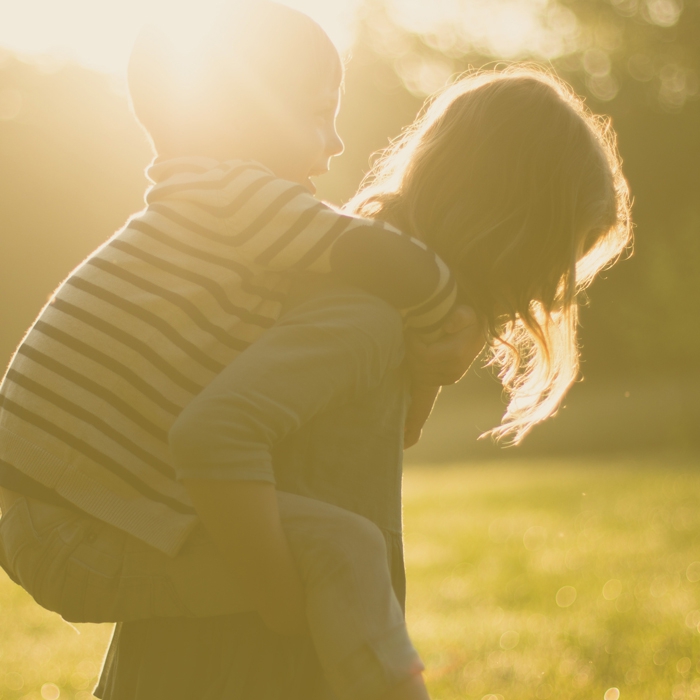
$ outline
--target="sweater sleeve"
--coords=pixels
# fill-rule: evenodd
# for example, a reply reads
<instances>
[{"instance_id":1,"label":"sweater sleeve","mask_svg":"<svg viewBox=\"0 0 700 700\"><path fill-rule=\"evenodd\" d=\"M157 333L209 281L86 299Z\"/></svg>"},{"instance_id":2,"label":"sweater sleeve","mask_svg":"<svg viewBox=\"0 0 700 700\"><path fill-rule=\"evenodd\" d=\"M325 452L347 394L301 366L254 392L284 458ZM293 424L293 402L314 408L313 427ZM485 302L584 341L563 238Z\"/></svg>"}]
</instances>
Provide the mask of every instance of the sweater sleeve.
<instances>
[{"instance_id":1,"label":"sweater sleeve","mask_svg":"<svg viewBox=\"0 0 700 700\"><path fill-rule=\"evenodd\" d=\"M406 324L428 340L439 337L442 324L455 304L456 286L447 265L421 242L403 234L386 223L347 215L316 199L301 185L277 178L263 166L251 162L235 161L220 163L211 160L203 172L170 178L150 189L147 199L149 207L161 213L184 217L225 245L236 259L260 270L273 271L303 271L335 275L338 279L376 295L399 310Z\"/></svg>"},{"instance_id":2,"label":"sweater sleeve","mask_svg":"<svg viewBox=\"0 0 700 700\"><path fill-rule=\"evenodd\" d=\"M325 409L348 401L378 386L388 370L399 366L403 355L403 341L400 319L395 310L374 296L347 287L323 292L300 304L285 315L252 346L240 355L188 404L171 428L168 440L178 479L195 478L222 480L254 480L274 482L271 447Z\"/></svg>"}]
</instances>

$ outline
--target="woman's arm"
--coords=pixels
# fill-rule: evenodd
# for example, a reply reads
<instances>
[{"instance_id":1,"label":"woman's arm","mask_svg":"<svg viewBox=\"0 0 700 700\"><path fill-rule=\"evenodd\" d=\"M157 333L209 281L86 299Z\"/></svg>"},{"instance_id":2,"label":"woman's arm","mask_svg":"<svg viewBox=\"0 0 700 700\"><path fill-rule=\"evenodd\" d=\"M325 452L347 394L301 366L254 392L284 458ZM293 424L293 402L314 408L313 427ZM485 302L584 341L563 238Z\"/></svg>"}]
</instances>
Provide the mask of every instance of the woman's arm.
<instances>
[{"instance_id":1,"label":"woman's arm","mask_svg":"<svg viewBox=\"0 0 700 700\"><path fill-rule=\"evenodd\" d=\"M223 371L186 408L170 430L170 446L176 473L189 490L198 513L225 557L234 576L271 628L289 632L300 630L302 602L301 589L280 524L275 499L271 447L326 408L343 403L379 385L387 370L400 364L404 352L400 316L385 303L365 293L346 288L320 293L293 309Z\"/></svg>"},{"instance_id":2,"label":"woman's arm","mask_svg":"<svg viewBox=\"0 0 700 700\"><path fill-rule=\"evenodd\" d=\"M306 630L303 588L295 567L289 547L280 522L274 485L263 481L229 481L198 479L184 479L183 483L201 520L228 566L232 577L268 627L279 634L299 634Z\"/></svg>"}]
</instances>

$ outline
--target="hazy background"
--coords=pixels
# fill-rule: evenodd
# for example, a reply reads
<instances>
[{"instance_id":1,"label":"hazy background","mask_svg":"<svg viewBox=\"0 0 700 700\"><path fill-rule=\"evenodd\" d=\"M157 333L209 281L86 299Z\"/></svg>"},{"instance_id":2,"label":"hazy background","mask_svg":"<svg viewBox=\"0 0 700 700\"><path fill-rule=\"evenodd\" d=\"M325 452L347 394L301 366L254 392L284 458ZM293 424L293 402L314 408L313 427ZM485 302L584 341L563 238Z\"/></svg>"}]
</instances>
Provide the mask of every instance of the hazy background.
<instances>
[{"instance_id":1,"label":"hazy background","mask_svg":"<svg viewBox=\"0 0 700 700\"><path fill-rule=\"evenodd\" d=\"M346 90L339 125L347 149L320 184L320 196L339 205L354 192L375 153L412 121L425 97L463 70L505 60L524 59L550 64L585 95L592 110L612 115L633 194L637 241L635 253L593 285L582 328L584 382L574 387L559 417L536 429L520 449L507 451L507 456L698 448L700 444L700 89L700 0L355 0L298 0L287 3L309 13L325 26L347 56ZM51 291L76 264L142 207L146 182L143 172L153 154L129 111L123 76L130 43L144 21L156 22L182 42L215 9L215 1L122 0L118 2L26 0L0 2L0 85L0 362L3 366ZM496 425L504 406L498 386L484 370L445 393L422 443L410 457L422 463L504 455L488 441L475 441L480 431Z\"/></svg>"}]
</instances>

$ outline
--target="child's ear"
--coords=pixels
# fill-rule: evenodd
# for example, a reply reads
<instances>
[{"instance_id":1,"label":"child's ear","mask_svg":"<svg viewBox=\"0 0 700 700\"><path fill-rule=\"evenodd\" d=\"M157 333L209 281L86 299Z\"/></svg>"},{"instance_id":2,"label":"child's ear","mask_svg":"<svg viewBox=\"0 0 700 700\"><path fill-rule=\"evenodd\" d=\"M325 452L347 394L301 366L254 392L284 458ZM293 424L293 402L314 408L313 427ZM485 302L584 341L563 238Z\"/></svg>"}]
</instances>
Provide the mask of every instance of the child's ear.
<instances>
[{"instance_id":1,"label":"child's ear","mask_svg":"<svg viewBox=\"0 0 700 700\"><path fill-rule=\"evenodd\" d=\"M155 143L168 140L172 127L175 81L174 73L177 62L177 49L165 34L152 26L145 26L137 37L131 52L127 72L128 87L132 106L135 116L149 134Z\"/></svg>"}]
</instances>

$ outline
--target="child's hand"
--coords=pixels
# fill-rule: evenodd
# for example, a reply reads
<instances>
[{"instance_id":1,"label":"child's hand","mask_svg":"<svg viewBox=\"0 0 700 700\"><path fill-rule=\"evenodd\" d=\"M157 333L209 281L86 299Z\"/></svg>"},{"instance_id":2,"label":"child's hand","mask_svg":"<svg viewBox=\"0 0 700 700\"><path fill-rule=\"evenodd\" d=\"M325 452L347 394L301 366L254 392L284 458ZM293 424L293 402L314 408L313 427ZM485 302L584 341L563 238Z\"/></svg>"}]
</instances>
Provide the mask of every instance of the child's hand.
<instances>
[{"instance_id":1,"label":"child's hand","mask_svg":"<svg viewBox=\"0 0 700 700\"><path fill-rule=\"evenodd\" d=\"M443 326L444 336L437 341L427 344L413 336L408 339L408 363L414 384L429 385L434 387L456 383L464 376L473 362L483 349L485 342L485 334L479 323L475 313L469 306L458 306L448 318Z\"/></svg>"},{"instance_id":2,"label":"child's hand","mask_svg":"<svg viewBox=\"0 0 700 700\"><path fill-rule=\"evenodd\" d=\"M433 343L427 344L412 338L408 341L408 361L411 374L411 403L408 410L404 430L404 450L419 442L423 427L431 412L442 385L455 383L461 379L482 350L485 342L485 336L472 309L461 305L453 311L443 327L446 336Z\"/></svg>"}]
</instances>

